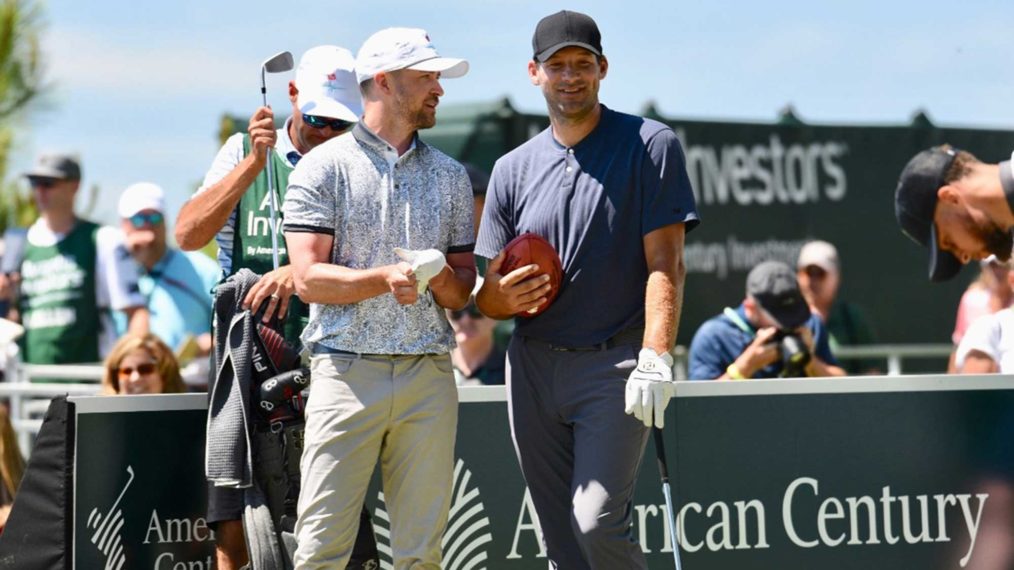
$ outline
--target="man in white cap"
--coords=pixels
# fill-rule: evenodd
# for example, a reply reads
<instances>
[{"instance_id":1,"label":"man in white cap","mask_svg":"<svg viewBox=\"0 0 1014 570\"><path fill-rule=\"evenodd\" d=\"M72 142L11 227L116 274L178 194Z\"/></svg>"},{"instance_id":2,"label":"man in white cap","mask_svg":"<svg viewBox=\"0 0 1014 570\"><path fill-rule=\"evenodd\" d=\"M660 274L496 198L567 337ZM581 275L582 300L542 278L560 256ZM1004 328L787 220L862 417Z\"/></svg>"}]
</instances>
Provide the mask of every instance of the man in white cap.
<instances>
[{"instance_id":1,"label":"man in white cap","mask_svg":"<svg viewBox=\"0 0 1014 570\"><path fill-rule=\"evenodd\" d=\"M140 290L145 295L150 316L150 331L178 352L191 339L197 342L198 356L208 356L211 350L212 290L218 281L220 273L219 265L202 253L180 251L167 245L166 232L165 202L163 189L154 183L143 182L130 185L120 196L118 207L126 250L141 267Z\"/></svg>"},{"instance_id":2,"label":"man in white cap","mask_svg":"<svg viewBox=\"0 0 1014 570\"><path fill-rule=\"evenodd\" d=\"M291 175L284 206L284 228L299 296L314 306L302 340L312 348L312 386L306 410L305 446L301 463L303 477L298 506L296 569L344 568L351 553L357 517L379 457L386 503L391 517L391 545L395 569L440 569L440 540L446 524L451 490L458 398L449 354L455 339L444 310L464 308L475 281L471 185L463 166L418 138L417 130L434 126L443 78L465 75L469 65L463 60L440 57L424 30L393 28L374 33L359 50L355 66L364 100L364 117L349 136L326 142L302 161Z\"/></svg>"},{"instance_id":3,"label":"man in white cap","mask_svg":"<svg viewBox=\"0 0 1014 570\"><path fill-rule=\"evenodd\" d=\"M874 344L876 339L873 329L863 311L855 304L838 298L838 293L841 282L841 272L838 252L833 244L822 240L814 240L805 244L801 250L797 262L797 276L800 288L812 312L818 316L827 328L831 351L835 352L841 345L850 346ZM869 373L877 371L877 364L872 361L851 359L844 368L851 374Z\"/></svg>"},{"instance_id":4,"label":"man in white cap","mask_svg":"<svg viewBox=\"0 0 1014 570\"><path fill-rule=\"evenodd\" d=\"M289 98L292 103L292 114L281 129L275 129L273 110L261 106L251 117L247 131L230 137L217 155L200 188L181 210L176 223L175 236L181 248L188 251L201 248L214 236L219 246L218 260L226 277L245 267L262 276L244 300L244 306L255 310L267 302L263 319L284 318L285 338L295 345L308 317L308 309L294 294L293 279L284 240L278 239L280 268L273 269L271 231L281 231L271 227L267 161L272 160L277 205L282 203L291 172L302 156L321 143L345 133L360 119L362 105L354 70L354 57L348 50L334 46L318 46L303 53L293 81L289 82ZM242 490L210 487L208 522L216 525L218 567L222 570L242 567L247 558L241 520L243 505Z\"/></svg>"},{"instance_id":5,"label":"man in white cap","mask_svg":"<svg viewBox=\"0 0 1014 570\"><path fill-rule=\"evenodd\" d=\"M62 154L42 154L31 170L26 173L40 216L27 232L25 247L17 263L20 288L18 307L25 334L21 339L22 357L25 362L43 364L96 363L111 348L115 335L112 312L121 310L126 316L131 332L147 333L148 316L143 297L138 290L137 269L134 263L116 254L121 237L115 229L78 218L74 211L74 203L81 179L80 165L73 156Z\"/></svg>"}]
</instances>

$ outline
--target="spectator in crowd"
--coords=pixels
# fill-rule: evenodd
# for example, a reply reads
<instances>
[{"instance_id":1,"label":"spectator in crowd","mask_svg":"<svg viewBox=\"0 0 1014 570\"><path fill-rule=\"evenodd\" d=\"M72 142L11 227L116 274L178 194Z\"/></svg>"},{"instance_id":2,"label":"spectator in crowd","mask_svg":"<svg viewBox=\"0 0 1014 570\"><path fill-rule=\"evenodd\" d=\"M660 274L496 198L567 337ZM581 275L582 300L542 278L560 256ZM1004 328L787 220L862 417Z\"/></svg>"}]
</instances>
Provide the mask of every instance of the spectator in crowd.
<instances>
[{"instance_id":1,"label":"spectator in crowd","mask_svg":"<svg viewBox=\"0 0 1014 570\"><path fill-rule=\"evenodd\" d=\"M1014 373L1014 309L1008 304L976 319L968 326L956 349L954 357L954 369L961 373ZM991 274L989 279L1001 283L1005 298L1010 296L1014 290L1014 270L1010 270L1009 263L999 263L993 262L982 270ZM1000 286L993 286L993 289L999 292ZM1002 274L996 269L1002 269Z\"/></svg>"},{"instance_id":2,"label":"spectator in crowd","mask_svg":"<svg viewBox=\"0 0 1014 570\"><path fill-rule=\"evenodd\" d=\"M1010 260L1014 240L1014 161L1005 161L998 164L985 164L973 155L947 145L943 145L920 152L908 162L901 174L895 196L896 217L903 232L911 239L930 249L929 278L934 281L944 281L956 275L964 264L973 259L982 260L993 254L1002 261Z\"/></svg>"},{"instance_id":3,"label":"spectator in crowd","mask_svg":"<svg viewBox=\"0 0 1014 570\"><path fill-rule=\"evenodd\" d=\"M457 404L450 353L455 341L443 309L459 309L466 304L475 279L471 189L463 166L418 138L418 130L433 127L442 90L441 78L462 77L469 67L465 60L440 57L425 30L389 27L374 34L360 47L355 67L366 110L349 135L325 143L308 155L292 173L284 205L285 231L300 296L314 305L303 339L315 352L311 362L313 384L307 405L302 487L298 503L296 568L344 568L352 552L357 516L378 459L384 482L385 499L391 513L390 541L394 568L440 568L442 538L451 498Z\"/></svg>"},{"instance_id":4,"label":"spectator in crowd","mask_svg":"<svg viewBox=\"0 0 1014 570\"><path fill-rule=\"evenodd\" d=\"M818 316L827 329L830 348L834 354L840 346L854 346L875 344L876 340L873 328L863 311L855 304L838 298L838 293L841 282L841 271L838 253L834 245L825 241L817 240L805 244L800 252L797 263L797 275L801 291L806 299L812 313ZM851 374L871 373L877 371L875 362L853 358L845 368Z\"/></svg>"},{"instance_id":5,"label":"spectator in crowd","mask_svg":"<svg viewBox=\"0 0 1014 570\"><path fill-rule=\"evenodd\" d=\"M496 341L494 334L498 321L487 317L477 308L473 294L466 306L459 310L447 310L448 317L455 334L456 348L450 353L455 370L455 378L458 385L501 385L505 383L505 351ZM481 285L481 278L477 278L477 287Z\"/></svg>"},{"instance_id":6,"label":"spectator in crowd","mask_svg":"<svg viewBox=\"0 0 1014 570\"><path fill-rule=\"evenodd\" d=\"M951 354L948 369L949 373L956 372L955 357L957 348L970 325L981 317L995 313L1014 304L1014 292L1007 282L1008 270L1007 264L1000 262L994 255L980 262L980 273L977 279L970 284L960 299L955 320L955 327L951 338L956 350Z\"/></svg>"},{"instance_id":7,"label":"spectator in crowd","mask_svg":"<svg viewBox=\"0 0 1014 570\"><path fill-rule=\"evenodd\" d=\"M195 362L207 363L212 348L211 326L212 314L212 290L219 279L220 269L214 261L201 252L183 252L167 245L164 191L153 183L142 182L129 186L121 195L118 207L127 250L142 268L139 283L141 293L146 297L150 318L150 330L178 354L185 351L192 342L196 348L187 356L198 357ZM199 370L195 375L206 383L208 369L205 365L202 376Z\"/></svg>"},{"instance_id":8,"label":"spectator in crowd","mask_svg":"<svg viewBox=\"0 0 1014 570\"><path fill-rule=\"evenodd\" d=\"M250 118L247 133L238 133L229 138L219 151L200 188L180 211L175 230L177 242L184 251L200 249L214 237L219 247L218 261L226 278L244 267L262 276L246 297L243 307L258 310L265 301L264 319L267 323L275 316L284 320L284 337L294 346L300 346L299 337L308 320L308 306L295 296L292 272L283 235L278 237L280 268L273 268L271 231L281 231L282 211L277 212L278 228L271 227L267 161L271 161L278 207L283 203L290 175L298 161L313 148L350 130L362 113L361 98L354 74L354 58L348 50L334 46L317 46L304 53L288 90L292 113L280 130L274 127L274 112L268 107L259 107ZM248 557L241 518L243 510L243 490L212 486L209 490L209 512L207 520L216 530L216 554L219 570L236 570L246 564Z\"/></svg>"},{"instance_id":9,"label":"spectator in crowd","mask_svg":"<svg viewBox=\"0 0 1014 570\"><path fill-rule=\"evenodd\" d=\"M26 468L25 462L17 442L17 438L10 419L8 410L6 406L0 406L0 533L5 526L18 489Z\"/></svg>"},{"instance_id":10,"label":"spectator in crowd","mask_svg":"<svg viewBox=\"0 0 1014 570\"><path fill-rule=\"evenodd\" d=\"M130 332L142 334L148 331L148 312L138 286L137 266L129 257L118 254L121 237L120 231L76 217L74 201L80 186L81 172L78 162L72 156L60 154L40 155L31 171L26 173L40 216L27 232L25 246L18 264L19 291L13 291L7 279L0 279L0 293L8 297L16 294L21 321L25 328L21 343L23 361L35 364L62 364L98 362L112 345L116 334L111 311L124 311Z\"/></svg>"},{"instance_id":11,"label":"spectator in crowd","mask_svg":"<svg viewBox=\"0 0 1014 570\"><path fill-rule=\"evenodd\" d=\"M747 276L745 300L736 308L725 308L723 313L704 322L695 334L690 347L689 380L740 380L752 378L843 376L846 372L837 365L830 348L827 332L819 317L811 312L799 288L796 276L788 265L775 261L766 261L755 266Z\"/></svg>"},{"instance_id":12,"label":"spectator in crowd","mask_svg":"<svg viewBox=\"0 0 1014 570\"><path fill-rule=\"evenodd\" d=\"M178 363L170 348L154 334L136 335L128 334L121 337L112 350L104 363L105 368L102 383L102 393L108 395L121 395L182 393L187 391L180 375Z\"/></svg>"}]
</instances>

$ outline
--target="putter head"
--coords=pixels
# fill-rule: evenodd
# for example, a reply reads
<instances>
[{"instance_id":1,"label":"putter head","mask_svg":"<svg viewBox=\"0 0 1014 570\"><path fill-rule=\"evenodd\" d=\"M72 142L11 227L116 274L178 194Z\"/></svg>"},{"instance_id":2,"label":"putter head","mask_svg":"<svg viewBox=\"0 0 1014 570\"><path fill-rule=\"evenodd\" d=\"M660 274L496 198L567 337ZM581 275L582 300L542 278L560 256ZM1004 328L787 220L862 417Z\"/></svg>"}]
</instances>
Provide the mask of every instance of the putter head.
<instances>
[{"instance_id":1,"label":"putter head","mask_svg":"<svg viewBox=\"0 0 1014 570\"><path fill-rule=\"evenodd\" d=\"M294 66L294 62L292 54L287 51L283 51L269 58L262 63L262 71L269 73L275 73L286 72L292 70Z\"/></svg>"}]
</instances>

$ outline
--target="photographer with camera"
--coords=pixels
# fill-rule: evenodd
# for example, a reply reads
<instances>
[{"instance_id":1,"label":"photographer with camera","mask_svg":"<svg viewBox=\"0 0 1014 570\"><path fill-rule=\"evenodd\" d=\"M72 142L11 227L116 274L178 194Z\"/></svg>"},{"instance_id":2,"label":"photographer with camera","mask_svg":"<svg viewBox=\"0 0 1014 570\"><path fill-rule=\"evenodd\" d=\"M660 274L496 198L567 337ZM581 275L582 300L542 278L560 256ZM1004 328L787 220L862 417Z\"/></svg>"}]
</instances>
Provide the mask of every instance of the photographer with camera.
<instances>
[{"instance_id":1,"label":"photographer with camera","mask_svg":"<svg viewBox=\"0 0 1014 570\"><path fill-rule=\"evenodd\" d=\"M788 265L775 261L766 261L755 266L747 276L746 297L737 308L725 308L723 313L705 322L696 333L690 346L689 376L690 380L741 380L755 378L844 376L845 372L837 363L830 350L827 331L818 316L812 314L800 290L795 273Z\"/></svg>"}]
</instances>

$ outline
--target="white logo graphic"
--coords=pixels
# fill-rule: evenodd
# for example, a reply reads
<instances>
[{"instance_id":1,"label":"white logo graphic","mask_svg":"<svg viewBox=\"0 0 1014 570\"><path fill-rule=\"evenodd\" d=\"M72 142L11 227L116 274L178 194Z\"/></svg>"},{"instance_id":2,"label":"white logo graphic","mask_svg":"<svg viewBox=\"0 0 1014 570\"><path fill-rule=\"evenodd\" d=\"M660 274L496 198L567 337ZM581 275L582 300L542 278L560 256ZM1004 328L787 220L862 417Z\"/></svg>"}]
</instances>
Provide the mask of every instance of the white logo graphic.
<instances>
[{"instance_id":1,"label":"white logo graphic","mask_svg":"<svg viewBox=\"0 0 1014 570\"><path fill-rule=\"evenodd\" d=\"M490 520L484 513L484 506L479 496L479 489L474 486L468 488L472 474L464 465L463 461L459 459L455 467L452 491L452 503L450 507L447 526L441 541L441 547L443 554L443 568L447 570L477 570L485 568L488 555L483 547L494 540L489 532ZM374 529L377 539L377 545L381 560L381 568L385 570L393 570L393 558L390 542L390 521L384 501L384 495L381 491L377 496L381 503L374 511Z\"/></svg>"},{"instance_id":2,"label":"white logo graphic","mask_svg":"<svg viewBox=\"0 0 1014 570\"><path fill-rule=\"evenodd\" d=\"M129 465L126 469L129 477L122 491L105 515L100 514L98 508L93 508L89 515L86 528L96 529L90 540L106 557L106 563L103 570L120 570L126 561L122 537L120 531L124 524L123 514L118 505L134 478L133 467Z\"/></svg>"}]
</instances>

